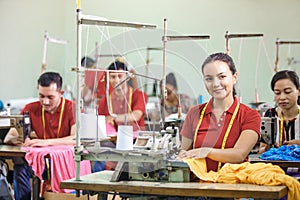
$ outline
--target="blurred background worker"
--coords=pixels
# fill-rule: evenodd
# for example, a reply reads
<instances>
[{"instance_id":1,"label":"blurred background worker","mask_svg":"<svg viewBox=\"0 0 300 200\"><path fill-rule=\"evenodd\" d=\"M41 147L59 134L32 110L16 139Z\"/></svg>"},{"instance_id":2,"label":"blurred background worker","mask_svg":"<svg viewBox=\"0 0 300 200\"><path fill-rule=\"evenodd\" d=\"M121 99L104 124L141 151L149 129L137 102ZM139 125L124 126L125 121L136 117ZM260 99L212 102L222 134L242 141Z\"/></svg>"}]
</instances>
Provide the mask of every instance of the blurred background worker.
<instances>
[{"instance_id":1,"label":"blurred background worker","mask_svg":"<svg viewBox=\"0 0 300 200\"><path fill-rule=\"evenodd\" d=\"M133 125L133 131L141 130L145 130L144 114L145 116L146 105L148 101L148 96L142 91L138 89L131 86L124 80L128 78L128 69L126 64L123 59L120 58L115 61L109 65L108 69L116 72L109 72L109 77L107 77L109 80L109 94L108 98L105 93L105 98L100 98L98 105L98 115L106 115L106 123L113 125L117 131L118 125ZM103 84L98 84L98 90L102 90Z\"/></svg>"}]
</instances>

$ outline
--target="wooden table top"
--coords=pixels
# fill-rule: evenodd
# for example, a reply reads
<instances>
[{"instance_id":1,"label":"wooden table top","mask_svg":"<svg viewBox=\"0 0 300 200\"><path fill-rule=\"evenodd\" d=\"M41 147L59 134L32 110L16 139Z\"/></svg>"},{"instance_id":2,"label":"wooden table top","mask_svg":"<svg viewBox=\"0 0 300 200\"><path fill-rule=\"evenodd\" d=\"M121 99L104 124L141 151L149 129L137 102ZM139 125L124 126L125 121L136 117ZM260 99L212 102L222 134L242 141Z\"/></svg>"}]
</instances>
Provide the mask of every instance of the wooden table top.
<instances>
[{"instance_id":1,"label":"wooden table top","mask_svg":"<svg viewBox=\"0 0 300 200\"><path fill-rule=\"evenodd\" d=\"M113 192L129 194L152 195L177 196L198 196L221 197L228 198L226 197L241 198L252 198L275 199L279 199L287 194L288 190L286 186L262 186L251 184L233 184L211 183L199 183L195 182L181 183L159 182L131 181L110 182L113 171L104 171L95 173L80 177L80 180L73 179L62 181L60 185L61 189L67 189L86 190L102 192Z\"/></svg>"},{"instance_id":2,"label":"wooden table top","mask_svg":"<svg viewBox=\"0 0 300 200\"><path fill-rule=\"evenodd\" d=\"M0 145L0 156L7 157L24 157L26 153L26 151L22 150L21 151L21 146L5 145Z\"/></svg>"}]
</instances>

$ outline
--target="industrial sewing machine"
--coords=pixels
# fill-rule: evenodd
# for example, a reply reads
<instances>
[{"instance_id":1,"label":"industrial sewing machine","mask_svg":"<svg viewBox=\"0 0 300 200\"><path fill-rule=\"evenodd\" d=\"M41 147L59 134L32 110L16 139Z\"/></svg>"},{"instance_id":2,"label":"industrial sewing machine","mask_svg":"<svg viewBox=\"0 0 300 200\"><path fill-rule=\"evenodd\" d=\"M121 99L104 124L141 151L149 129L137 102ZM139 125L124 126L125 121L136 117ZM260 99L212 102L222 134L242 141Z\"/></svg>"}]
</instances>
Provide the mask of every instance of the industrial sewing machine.
<instances>
[{"instance_id":1,"label":"industrial sewing machine","mask_svg":"<svg viewBox=\"0 0 300 200\"><path fill-rule=\"evenodd\" d=\"M176 128L174 124L172 126L166 127L166 130L163 130L159 132L155 131L140 131L135 143L134 146L135 149L156 150L167 149L171 151L172 150L179 150L180 146L179 129L177 126Z\"/></svg>"},{"instance_id":2,"label":"industrial sewing machine","mask_svg":"<svg viewBox=\"0 0 300 200\"><path fill-rule=\"evenodd\" d=\"M0 144L2 144L10 128L16 128L16 129L18 133L18 140L20 141L24 141L27 136L29 135L30 131L30 124L31 126L29 115L27 114L23 114L25 115L10 115L0 116Z\"/></svg>"},{"instance_id":3,"label":"industrial sewing machine","mask_svg":"<svg viewBox=\"0 0 300 200\"><path fill-rule=\"evenodd\" d=\"M83 149L75 149L75 160L80 160L84 159L98 161L109 161L118 162L113 176L111 181L131 181L135 180L142 181L151 181L174 182L190 182L190 172L187 164L182 161L175 160L180 149L180 144L179 131L177 127L173 126L159 132L141 131L135 142L132 150L119 150L112 148L102 147L98 148L92 147L86 147ZM86 149L89 153L84 153Z\"/></svg>"},{"instance_id":4,"label":"industrial sewing machine","mask_svg":"<svg viewBox=\"0 0 300 200\"><path fill-rule=\"evenodd\" d=\"M189 170L186 164L181 161L177 161L176 158L177 155L180 150L180 146L179 129L174 124L170 127L168 127L160 132L140 132L139 136L138 136L134 145L134 149L139 150L149 150L150 155L152 150L152 152L161 152L165 157L157 162L128 162L128 176L130 180L153 181L183 182L189 182Z\"/></svg>"},{"instance_id":5,"label":"industrial sewing machine","mask_svg":"<svg viewBox=\"0 0 300 200\"><path fill-rule=\"evenodd\" d=\"M277 122L275 117L261 117L261 140L265 143L271 145L269 146L273 146L274 145L276 140L277 126Z\"/></svg>"}]
</instances>

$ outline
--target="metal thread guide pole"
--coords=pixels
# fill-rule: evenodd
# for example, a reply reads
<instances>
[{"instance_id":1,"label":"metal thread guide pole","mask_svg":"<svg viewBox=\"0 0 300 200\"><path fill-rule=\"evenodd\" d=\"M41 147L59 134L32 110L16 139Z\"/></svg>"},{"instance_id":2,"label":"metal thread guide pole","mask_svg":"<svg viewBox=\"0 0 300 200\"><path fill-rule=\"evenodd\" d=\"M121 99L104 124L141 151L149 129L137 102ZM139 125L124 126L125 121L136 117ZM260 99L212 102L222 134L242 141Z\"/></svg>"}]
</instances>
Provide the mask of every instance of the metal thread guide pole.
<instances>
[{"instance_id":1,"label":"metal thread guide pole","mask_svg":"<svg viewBox=\"0 0 300 200\"><path fill-rule=\"evenodd\" d=\"M167 37L167 20L165 17L164 22L164 27L163 44L163 73L162 80L161 80L163 92L162 97L162 117L161 126L161 130L164 130L165 118L165 101L167 93L166 88L165 90L166 82L166 55Z\"/></svg>"},{"instance_id":2,"label":"metal thread guide pole","mask_svg":"<svg viewBox=\"0 0 300 200\"><path fill-rule=\"evenodd\" d=\"M230 31L226 31L225 36L226 41L225 45L226 45L225 49L225 53L229 55L230 55L229 40L230 39L235 38L239 38L254 37L263 37L263 34L232 34L228 32Z\"/></svg>"},{"instance_id":3,"label":"metal thread guide pole","mask_svg":"<svg viewBox=\"0 0 300 200\"><path fill-rule=\"evenodd\" d=\"M81 93L81 88L84 79L83 74L86 69L82 71L81 62L81 51L82 43L81 45L82 29L82 25L86 25L107 26L128 27L135 28L147 28L152 29L156 28L156 25L125 22L116 21L108 20L104 18L95 16L87 15L83 15L81 11L80 4L80 0L77 0L77 10L76 8L77 14L77 51L76 64L77 66L75 70L77 74L76 82L77 80L76 88L77 92L76 99L76 142L74 159L76 162L76 175L75 179L79 181L80 179L80 168L81 156L80 154L83 149L80 143L80 137L79 133L80 125L80 115L83 109L83 101ZM76 191L76 195L79 195L79 191Z\"/></svg>"},{"instance_id":4,"label":"metal thread guide pole","mask_svg":"<svg viewBox=\"0 0 300 200\"><path fill-rule=\"evenodd\" d=\"M161 81L162 83L163 92L162 96L162 115L161 130L164 130L165 118L165 100L167 96L166 83L166 57L167 41L173 41L192 40L197 40L208 39L211 37L208 35L197 35L179 36L168 36L167 33L167 19L164 19L164 34L162 38L163 44L163 76ZM180 98L179 101L179 105L178 107L179 111L179 115L178 115L181 119L181 107Z\"/></svg>"},{"instance_id":5,"label":"metal thread guide pole","mask_svg":"<svg viewBox=\"0 0 300 200\"><path fill-rule=\"evenodd\" d=\"M230 55L229 40L229 39L236 38L240 38L257 37L263 37L263 34L257 33L259 34L254 33L256 34L232 34L228 32L230 31L226 31L225 36L225 42L226 40L225 45L226 45L225 48L225 53L228 55ZM241 96L240 91L238 88L239 95L238 93L238 98L241 103ZM258 93L256 88L255 90L255 97L259 97L258 96ZM258 98L254 98L256 99Z\"/></svg>"},{"instance_id":6,"label":"metal thread guide pole","mask_svg":"<svg viewBox=\"0 0 300 200\"><path fill-rule=\"evenodd\" d=\"M41 73L42 75L45 72L47 63L46 64L47 50L48 42L59 44L63 44L64 45L68 44L68 41L54 38L49 36L48 32L46 30L44 36L43 54L42 62Z\"/></svg>"},{"instance_id":7,"label":"metal thread guide pole","mask_svg":"<svg viewBox=\"0 0 300 200\"><path fill-rule=\"evenodd\" d=\"M79 133L80 127L80 117L81 111L83 107L83 103L81 95L81 84L82 80L81 67L81 43L82 27L80 22L81 18L81 16L80 1L78 0L77 3L77 48L76 67L77 65L76 74L77 74L76 81L76 108L76 144L75 153L74 158L76 162L76 175L75 179L79 181L80 179L80 161L81 159L76 157L76 153L80 153L76 151L80 151L80 137Z\"/></svg>"},{"instance_id":8,"label":"metal thread guide pole","mask_svg":"<svg viewBox=\"0 0 300 200\"><path fill-rule=\"evenodd\" d=\"M291 45L294 44L292 45L296 44L300 44L300 41L280 41L278 37L276 40L276 55L275 64L274 71L276 72L278 71L279 55L279 46L285 44Z\"/></svg>"}]
</instances>

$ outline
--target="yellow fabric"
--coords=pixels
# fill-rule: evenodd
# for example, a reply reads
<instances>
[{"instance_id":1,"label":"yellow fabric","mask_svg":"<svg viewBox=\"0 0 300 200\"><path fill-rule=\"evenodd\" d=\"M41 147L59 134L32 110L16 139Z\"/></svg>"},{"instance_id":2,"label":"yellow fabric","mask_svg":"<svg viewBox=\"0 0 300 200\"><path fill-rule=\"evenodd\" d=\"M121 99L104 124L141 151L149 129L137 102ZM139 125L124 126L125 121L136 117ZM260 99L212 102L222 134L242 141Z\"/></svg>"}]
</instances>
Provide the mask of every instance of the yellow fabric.
<instances>
[{"instance_id":1,"label":"yellow fabric","mask_svg":"<svg viewBox=\"0 0 300 200\"><path fill-rule=\"evenodd\" d=\"M189 166L190 170L201 180L213 182L224 183L245 183L261 185L268 185L272 186L281 185L286 185L288 188L288 200L300 200L300 183L294 178L285 174L285 173L279 166L275 165L263 163L256 163L252 164L248 162L245 162L241 164L231 164L227 163L217 172L211 171L207 172L206 167L206 162L204 158L200 159L186 159L185 161Z\"/></svg>"}]
</instances>

